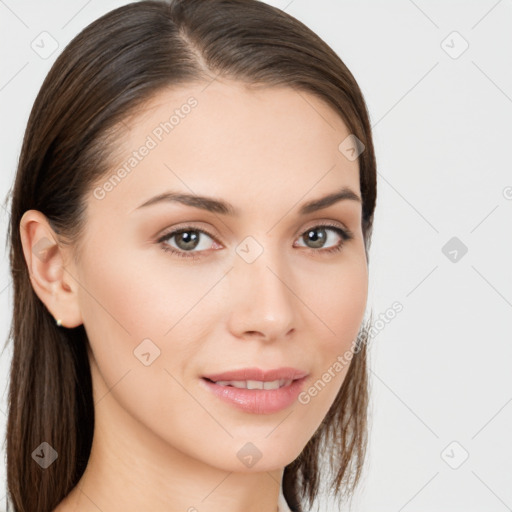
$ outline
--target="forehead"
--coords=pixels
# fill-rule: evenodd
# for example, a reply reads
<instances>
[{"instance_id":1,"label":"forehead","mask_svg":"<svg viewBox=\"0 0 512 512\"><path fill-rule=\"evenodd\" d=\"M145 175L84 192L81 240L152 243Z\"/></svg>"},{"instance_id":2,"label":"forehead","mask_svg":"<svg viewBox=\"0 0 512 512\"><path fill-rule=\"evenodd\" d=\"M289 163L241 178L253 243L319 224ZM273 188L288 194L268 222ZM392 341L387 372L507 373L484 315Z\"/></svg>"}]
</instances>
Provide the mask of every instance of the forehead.
<instances>
[{"instance_id":1,"label":"forehead","mask_svg":"<svg viewBox=\"0 0 512 512\"><path fill-rule=\"evenodd\" d=\"M315 197L348 186L359 195L359 162L347 159L338 146L351 134L338 113L321 99L310 93L286 87L250 87L242 83L217 79L210 83L197 83L161 91L123 123L123 133L115 152L115 163L102 181L112 178L102 207L113 206L128 213L152 195L170 190L229 198L230 202L239 205L240 209L283 204L284 199L295 203L302 197Z\"/></svg>"}]
</instances>

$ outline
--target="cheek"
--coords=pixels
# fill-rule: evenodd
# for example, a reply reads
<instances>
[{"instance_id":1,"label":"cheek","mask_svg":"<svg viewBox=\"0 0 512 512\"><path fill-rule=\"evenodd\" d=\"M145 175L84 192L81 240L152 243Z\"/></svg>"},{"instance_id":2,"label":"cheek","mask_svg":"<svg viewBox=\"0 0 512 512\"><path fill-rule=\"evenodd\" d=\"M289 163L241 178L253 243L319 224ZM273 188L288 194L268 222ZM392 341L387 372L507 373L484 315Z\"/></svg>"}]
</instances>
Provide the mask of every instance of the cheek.
<instances>
[{"instance_id":1,"label":"cheek","mask_svg":"<svg viewBox=\"0 0 512 512\"><path fill-rule=\"evenodd\" d=\"M317 351L312 356L316 361L316 373L306 386L298 402L310 411L311 416L315 421L324 417L339 392L351 363L354 344L359 334L367 303L368 275L366 262L363 257L347 260L345 266L340 266L338 272L327 271L323 274L315 276L315 293L308 292L306 296L308 305L318 318L315 323L310 324L315 326Z\"/></svg>"},{"instance_id":2,"label":"cheek","mask_svg":"<svg viewBox=\"0 0 512 512\"><path fill-rule=\"evenodd\" d=\"M86 265L81 270L80 279L82 283L80 300L84 323L93 353L108 384L114 382L129 369L143 366L141 358L160 368L182 368L204 338L206 321L212 313L201 308L205 297L222 276L222 270L202 267L196 270L168 261L164 254L156 258L153 250L141 251L138 257L127 257L128 252L112 245L103 253L109 255L99 259L90 254ZM202 322L197 320L200 311ZM149 352L149 356L140 357Z\"/></svg>"},{"instance_id":3,"label":"cheek","mask_svg":"<svg viewBox=\"0 0 512 512\"><path fill-rule=\"evenodd\" d=\"M314 284L310 289L304 291L305 301L318 318L319 327L323 323L323 353L332 357L333 351L337 352L341 349L345 349L348 344L357 337L365 312L368 294L368 271L364 254L357 256L355 252L349 255L338 267L325 268L315 275Z\"/></svg>"}]
</instances>

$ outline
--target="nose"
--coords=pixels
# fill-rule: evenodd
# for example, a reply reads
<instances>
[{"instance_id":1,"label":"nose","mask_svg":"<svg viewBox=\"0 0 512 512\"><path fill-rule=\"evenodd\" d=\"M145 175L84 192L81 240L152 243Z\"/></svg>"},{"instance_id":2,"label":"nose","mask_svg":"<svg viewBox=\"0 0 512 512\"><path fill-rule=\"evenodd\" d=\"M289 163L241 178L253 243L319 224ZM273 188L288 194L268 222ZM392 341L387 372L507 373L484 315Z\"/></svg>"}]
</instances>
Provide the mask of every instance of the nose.
<instances>
[{"instance_id":1,"label":"nose","mask_svg":"<svg viewBox=\"0 0 512 512\"><path fill-rule=\"evenodd\" d=\"M260 338L266 341L273 341L287 337L297 328L298 313L296 308L300 302L294 293L291 272L285 270L283 265L278 263L279 257L271 258L266 250L258 259L251 263L238 259L228 277L230 304L229 327L230 332L238 338Z\"/></svg>"}]
</instances>

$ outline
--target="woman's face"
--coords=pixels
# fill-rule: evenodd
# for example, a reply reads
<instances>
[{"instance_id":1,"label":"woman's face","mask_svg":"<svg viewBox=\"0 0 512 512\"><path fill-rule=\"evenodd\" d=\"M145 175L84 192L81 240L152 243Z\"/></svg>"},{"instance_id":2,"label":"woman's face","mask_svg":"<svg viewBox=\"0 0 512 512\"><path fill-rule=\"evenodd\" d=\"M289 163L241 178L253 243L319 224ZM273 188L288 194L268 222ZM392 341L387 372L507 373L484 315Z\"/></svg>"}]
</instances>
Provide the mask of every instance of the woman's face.
<instances>
[{"instance_id":1,"label":"woman's face","mask_svg":"<svg viewBox=\"0 0 512 512\"><path fill-rule=\"evenodd\" d=\"M335 365L357 336L366 305L368 278L362 229L358 163L338 147L351 134L335 112L315 96L287 88L248 89L239 83L216 80L209 85L198 84L160 93L140 113L125 122L126 131L115 153L116 164L88 195L88 222L79 260L66 267L80 285L77 299L90 344L97 424L117 431L116 435L140 438L161 454L177 450L188 457L228 471L270 470L284 466L296 458L319 426L337 395L349 366ZM307 376L302 381L280 391L249 389L209 383L203 377L248 368L264 371L290 367ZM304 205L346 190L358 197L346 197L303 210ZM291 377L277 373L246 380L284 380ZM231 401L220 398L222 392L234 397ZM171 194L182 195L182 201L170 199ZM315 392L307 392L320 379ZM344 240L346 230L353 236Z\"/></svg>"}]
</instances>

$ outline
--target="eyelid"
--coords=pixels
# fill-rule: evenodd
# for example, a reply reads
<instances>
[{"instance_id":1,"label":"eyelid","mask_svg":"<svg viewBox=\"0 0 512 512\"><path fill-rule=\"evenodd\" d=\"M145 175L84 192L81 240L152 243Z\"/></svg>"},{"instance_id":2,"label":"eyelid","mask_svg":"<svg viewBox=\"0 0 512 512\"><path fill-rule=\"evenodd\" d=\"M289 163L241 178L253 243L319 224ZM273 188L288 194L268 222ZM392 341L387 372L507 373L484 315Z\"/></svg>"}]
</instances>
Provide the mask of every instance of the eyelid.
<instances>
[{"instance_id":1,"label":"eyelid","mask_svg":"<svg viewBox=\"0 0 512 512\"><path fill-rule=\"evenodd\" d=\"M344 224L338 221L325 219L318 219L312 221L305 226L307 227L299 229L294 236L296 237L301 235L310 229L317 227L329 227L336 228L341 230L347 234L349 238L353 236L352 231Z\"/></svg>"},{"instance_id":2,"label":"eyelid","mask_svg":"<svg viewBox=\"0 0 512 512\"><path fill-rule=\"evenodd\" d=\"M200 225L197 225L195 221L191 221L189 222L181 223L168 228L164 230L161 234L157 235L156 240L157 242L163 239L168 237L172 234L176 234L176 232L184 231L189 230L196 230L204 233L213 239L218 243L221 243L217 240L217 236L210 232L210 230Z\"/></svg>"}]
</instances>

